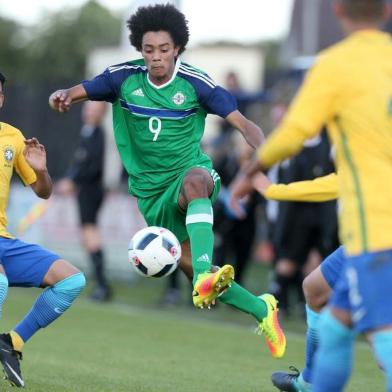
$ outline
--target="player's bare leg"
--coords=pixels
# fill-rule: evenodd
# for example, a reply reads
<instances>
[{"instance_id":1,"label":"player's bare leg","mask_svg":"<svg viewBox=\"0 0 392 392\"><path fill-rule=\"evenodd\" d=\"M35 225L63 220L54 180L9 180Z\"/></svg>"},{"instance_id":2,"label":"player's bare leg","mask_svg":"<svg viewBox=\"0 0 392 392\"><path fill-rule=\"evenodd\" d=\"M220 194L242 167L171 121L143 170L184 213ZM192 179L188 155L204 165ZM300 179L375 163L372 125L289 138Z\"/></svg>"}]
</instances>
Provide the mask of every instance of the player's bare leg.
<instances>
[{"instance_id":1,"label":"player's bare leg","mask_svg":"<svg viewBox=\"0 0 392 392\"><path fill-rule=\"evenodd\" d=\"M181 258L179 266L180 268L191 282L193 278L192 260L190 244L189 240L182 242L181 245Z\"/></svg>"}]
</instances>

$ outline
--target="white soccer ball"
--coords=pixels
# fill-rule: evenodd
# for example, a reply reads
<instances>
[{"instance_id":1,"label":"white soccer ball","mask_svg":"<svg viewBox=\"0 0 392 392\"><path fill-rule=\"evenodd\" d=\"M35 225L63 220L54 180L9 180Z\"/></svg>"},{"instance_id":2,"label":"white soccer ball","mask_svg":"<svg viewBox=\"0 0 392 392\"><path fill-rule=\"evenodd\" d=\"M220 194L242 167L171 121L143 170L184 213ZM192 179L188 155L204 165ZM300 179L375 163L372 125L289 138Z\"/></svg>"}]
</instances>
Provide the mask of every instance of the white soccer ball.
<instances>
[{"instance_id":1,"label":"white soccer ball","mask_svg":"<svg viewBox=\"0 0 392 392\"><path fill-rule=\"evenodd\" d=\"M181 246L177 238L172 232L165 228L155 226L152 226L142 229L135 233L130 242L128 249L129 260L137 272L144 277L162 277L171 274L177 267L180 261L181 255Z\"/></svg>"}]
</instances>

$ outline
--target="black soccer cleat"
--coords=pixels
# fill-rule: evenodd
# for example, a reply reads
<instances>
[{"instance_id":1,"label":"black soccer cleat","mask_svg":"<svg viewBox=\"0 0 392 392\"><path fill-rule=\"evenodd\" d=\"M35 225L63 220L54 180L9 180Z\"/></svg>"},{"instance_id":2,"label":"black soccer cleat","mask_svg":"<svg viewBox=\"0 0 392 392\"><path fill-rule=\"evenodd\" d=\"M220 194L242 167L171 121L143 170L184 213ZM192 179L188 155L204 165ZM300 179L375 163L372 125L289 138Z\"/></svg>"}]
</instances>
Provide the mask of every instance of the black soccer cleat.
<instances>
[{"instance_id":1,"label":"black soccer cleat","mask_svg":"<svg viewBox=\"0 0 392 392\"><path fill-rule=\"evenodd\" d=\"M20 365L20 360L22 360L22 353L18 351L14 350L10 334L6 333L4 334L0 334L0 361L2 364L5 377L10 383L13 386L20 387L24 387L24 381L21 374Z\"/></svg>"},{"instance_id":2,"label":"black soccer cleat","mask_svg":"<svg viewBox=\"0 0 392 392\"><path fill-rule=\"evenodd\" d=\"M274 372L271 377L271 382L272 380L273 385L281 391L286 392L301 392L306 390L301 388L300 384L298 383L298 379L300 374L299 370L293 366L288 367L294 373L280 372Z\"/></svg>"}]
</instances>

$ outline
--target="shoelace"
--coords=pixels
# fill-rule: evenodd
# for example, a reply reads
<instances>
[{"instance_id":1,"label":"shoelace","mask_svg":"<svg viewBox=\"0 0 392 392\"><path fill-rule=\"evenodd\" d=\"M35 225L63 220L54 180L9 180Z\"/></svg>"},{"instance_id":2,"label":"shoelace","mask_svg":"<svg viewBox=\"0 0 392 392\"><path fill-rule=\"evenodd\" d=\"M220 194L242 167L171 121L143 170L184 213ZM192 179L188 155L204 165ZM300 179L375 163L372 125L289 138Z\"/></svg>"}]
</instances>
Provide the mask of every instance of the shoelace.
<instances>
[{"instance_id":1,"label":"shoelace","mask_svg":"<svg viewBox=\"0 0 392 392\"><path fill-rule=\"evenodd\" d=\"M290 375L297 377L300 375L300 371L294 366L290 365L289 368L290 372L291 371L295 373Z\"/></svg>"},{"instance_id":2,"label":"shoelace","mask_svg":"<svg viewBox=\"0 0 392 392\"><path fill-rule=\"evenodd\" d=\"M255 331L257 335L262 335L264 334L271 342L275 342L276 340L276 336L273 335L269 329L266 329L262 327L264 326L259 324Z\"/></svg>"}]
</instances>

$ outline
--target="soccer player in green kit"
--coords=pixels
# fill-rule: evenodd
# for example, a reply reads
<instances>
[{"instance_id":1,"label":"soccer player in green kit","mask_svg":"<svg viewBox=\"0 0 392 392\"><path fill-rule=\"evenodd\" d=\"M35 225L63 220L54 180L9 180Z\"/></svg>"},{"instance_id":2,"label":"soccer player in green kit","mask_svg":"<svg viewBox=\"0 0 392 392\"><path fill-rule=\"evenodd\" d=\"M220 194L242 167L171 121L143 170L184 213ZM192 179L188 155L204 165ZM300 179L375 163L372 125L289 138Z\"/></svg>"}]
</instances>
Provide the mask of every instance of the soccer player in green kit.
<instances>
[{"instance_id":1,"label":"soccer player in green kit","mask_svg":"<svg viewBox=\"0 0 392 392\"><path fill-rule=\"evenodd\" d=\"M222 87L217 86L207 74L181 61L179 55L184 51L189 38L188 26L184 15L171 4L140 7L127 22L130 32L130 42L142 55L142 59L111 66L93 79L70 88L56 91L49 98L50 107L60 112L67 112L72 104L86 100L102 100L111 102L113 106L113 120L115 140L124 166L129 175L129 192L137 198L139 208L148 225L163 226L175 233L182 245L182 256L180 267L193 282L193 302L196 307L210 307L218 297L222 301L254 316L273 356L278 358L284 356L286 339L279 325L277 302L273 295L267 294L257 297L234 282L234 271L232 266L226 265L220 268L212 267L213 237L213 223L212 204L216 199L220 186L220 176L213 170L210 158L201 151L200 142L204 131L206 114L210 113L219 115L240 130L250 145L255 148L263 142L263 134L260 128L246 118L238 111L234 97Z\"/></svg>"}]
</instances>

